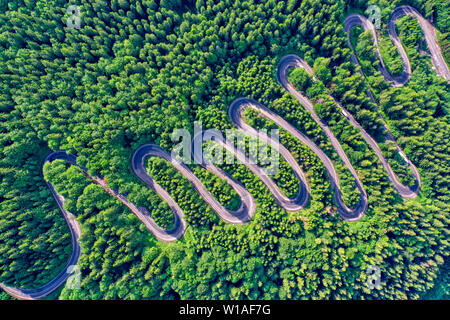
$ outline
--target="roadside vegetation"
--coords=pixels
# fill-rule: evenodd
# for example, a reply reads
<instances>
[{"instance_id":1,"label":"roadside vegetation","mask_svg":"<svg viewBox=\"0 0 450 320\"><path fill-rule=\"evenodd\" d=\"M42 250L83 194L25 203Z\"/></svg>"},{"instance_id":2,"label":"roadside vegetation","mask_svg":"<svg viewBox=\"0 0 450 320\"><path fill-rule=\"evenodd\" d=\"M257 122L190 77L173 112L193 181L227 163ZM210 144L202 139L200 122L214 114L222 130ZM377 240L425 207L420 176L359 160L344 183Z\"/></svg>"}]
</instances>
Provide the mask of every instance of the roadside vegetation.
<instances>
[{"instance_id":1,"label":"roadside vegetation","mask_svg":"<svg viewBox=\"0 0 450 320\"><path fill-rule=\"evenodd\" d=\"M248 224L237 226L224 223L171 165L156 158L147 163L147 170L169 190L184 212L188 226L185 237L171 244L159 242L129 210L100 187L88 181L80 171L59 161L44 167L44 173L66 199L66 205L82 225L81 289L63 289L54 298L69 299L410 299L448 297L448 281L450 201L450 126L450 90L447 82L437 77L428 58L417 51L422 36L412 20L399 21L399 35L407 50L414 70L409 83L402 88L390 88L377 72L368 35L355 37L358 57L362 63L365 80L351 60L343 25L345 9L366 10L366 2L337 0L269 1L78 0L82 15L80 29L67 29L67 0L14 0L0 5L0 283L19 287L36 288L52 279L63 268L71 252L70 235L65 222L42 177L42 162L49 150L65 150L78 156L78 163L88 168L90 174L104 176L110 187L127 194L134 204L147 207L159 225L170 228L174 216L168 205L131 173L130 158L139 145L153 141L169 152L174 146L170 136L176 127L192 130L194 121L203 121L203 127L222 130L233 127L226 114L231 101L242 96L253 98L288 120L330 154L334 149L303 106L281 88L275 77L276 66L283 54L294 53L304 58L314 69L321 83L305 85L305 92L315 102L315 109L329 124L361 178L369 198L369 210L359 222L344 222L335 212L329 180L317 155L281 130L281 139L306 172L312 199L307 209L289 214L279 207L264 184L246 167L239 163L220 166L248 189L258 205L255 215ZM399 199L384 169L369 147L332 102L321 95L331 93L378 142L386 136L376 106L367 96L365 83L369 83L398 143L422 174L423 187L417 200ZM235 208L239 199L230 187L198 168L194 171L224 207ZM438 29L448 33L448 7L446 0L415 0L413 5L427 17L433 16ZM373 264L381 269L381 290L368 289L366 269ZM346 203L353 204L356 194L344 167L339 171ZM277 184L287 192L296 193L289 168L283 166ZM383 20L387 14L404 1L383 2ZM263 127L272 125L263 120L253 124ZM10 299L5 293L0 293L0 299Z\"/></svg>"}]
</instances>

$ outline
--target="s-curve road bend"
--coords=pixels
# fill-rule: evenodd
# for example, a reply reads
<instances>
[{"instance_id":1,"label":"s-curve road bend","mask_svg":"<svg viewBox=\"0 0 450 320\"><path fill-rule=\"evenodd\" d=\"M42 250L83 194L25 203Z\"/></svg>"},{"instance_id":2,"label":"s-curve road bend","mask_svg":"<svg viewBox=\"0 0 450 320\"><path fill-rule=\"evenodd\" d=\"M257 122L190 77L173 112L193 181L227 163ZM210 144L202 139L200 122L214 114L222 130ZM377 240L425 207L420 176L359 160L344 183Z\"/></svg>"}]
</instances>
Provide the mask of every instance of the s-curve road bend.
<instances>
[{"instance_id":1,"label":"s-curve road bend","mask_svg":"<svg viewBox=\"0 0 450 320\"><path fill-rule=\"evenodd\" d=\"M354 221L360 219L366 211L368 202L366 193L360 181L358 187L360 194L360 200L355 208L351 209L346 206L342 198L342 194L340 188L338 176L331 161L325 153L311 140L305 135L281 117L251 98L239 98L232 102L228 112L230 118L236 127L253 136L257 136L258 132L243 121L242 116L242 112L249 107L256 110L266 117L274 122L279 126L287 131L311 149L317 155L324 165L331 182L333 191L334 199L337 205L337 210L341 217L348 221ZM304 184L300 184L301 191L297 197L297 201L301 193L306 194L308 189L301 170L288 150L280 144L279 149L280 153L292 167L297 177L300 181L305 181ZM292 211L298 211L304 204L306 198L300 198L300 202L297 204L298 208L292 208ZM276 193L272 192L279 203L283 203L283 199L277 199ZM285 205L281 204L286 210L290 211Z\"/></svg>"},{"instance_id":2,"label":"s-curve road bend","mask_svg":"<svg viewBox=\"0 0 450 320\"><path fill-rule=\"evenodd\" d=\"M421 27L431 55L431 60L437 75L447 80L450 80L450 71L444 59L436 37L436 30L432 24L427 20L414 8L407 5L403 5L393 10L389 21L388 28L389 34L401 57L404 67L402 74L398 76L393 76L389 74L380 53L375 27L366 17L356 14L352 14L347 17L344 22L349 47L353 49L350 39L350 32L353 27L358 25L362 26L364 30L369 30L372 34L378 57L380 61L380 70L386 81L391 81L391 85L398 87L402 86L408 82L411 74L411 65L405 50L400 41L397 34L395 25L397 20L406 15L411 15L417 18L417 20ZM388 173L390 179L401 196L406 197L415 197L419 193L421 186L420 174L415 166L407 157L394 138L387 124L380 111L376 100L369 86L368 85L367 91L370 98L377 108L387 133L387 139L393 141L397 150L411 170L415 178L415 184L410 187L402 185L391 169L388 163L380 155L379 148L372 142L366 138L367 133L360 131L374 150ZM354 52L350 60L359 65L359 62ZM360 69L360 73L364 77L363 69ZM349 119L354 125L355 123Z\"/></svg>"},{"instance_id":3,"label":"s-curve road bend","mask_svg":"<svg viewBox=\"0 0 450 320\"><path fill-rule=\"evenodd\" d=\"M165 230L157 225L146 208L138 207L129 201L126 196L108 187L106 181L101 177L90 176L86 168L77 165L75 156L62 151L53 152L46 157L45 163L60 159L80 168L84 175L127 206L158 240L168 242L175 241L184 235L186 228L186 223L184 219L182 210L168 193L148 175L145 169L145 160L150 156L160 157L168 161L188 179L203 198L216 212L223 220L229 223L240 224L244 223L251 219L256 209L256 204L250 194L243 186L221 170L210 164L206 168L224 179L231 185L241 198L241 205L237 210L233 211L226 210L206 189L197 177L191 172L187 166L172 158L171 155L155 144L146 144L136 150L131 160L131 166L133 171L143 182L157 193L167 202L174 213L174 224L170 230ZM69 227L72 238L73 251L64 269L56 277L40 288L34 289L17 288L0 284L0 288L12 296L24 300L33 300L43 298L55 290L67 280L71 274L71 268L76 265L81 254L79 239L81 235L81 228L74 216L63 208L64 200L62 196L58 194L51 183L47 181L48 186L59 207Z\"/></svg>"},{"instance_id":4,"label":"s-curve road bend","mask_svg":"<svg viewBox=\"0 0 450 320\"><path fill-rule=\"evenodd\" d=\"M345 163L350 169L353 175L357 178L356 172L354 170L336 138L329 128L317 115L314 110L311 101L301 93L297 91L287 78L287 73L290 68L303 68L315 78L314 74L310 66L302 59L295 55L287 55L282 58L279 63L277 77L283 87L298 99L312 115L313 119L320 125ZM420 175L417 169L410 160L405 157L406 162L412 171L415 178L415 182L413 186L406 186L402 184L383 155L381 150L375 141L362 127L347 110L340 105L334 97L330 96L341 109L348 120L361 134L366 141L371 147L379 159L381 163L387 172L388 177L397 191L402 197L411 198L416 197L420 189ZM400 147L396 144L401 154L404 154ZM357 185L361 184L358 178Z\"/></svg>"},{"instance_id":5,"label":"s-curve road bend","mask_svg":"<svg viewBox=\"0 0 450 320\"><path fill-rule=\"evenodd\" d=\"M442 55L441 50L436 37L436 30L433 25L420 14L417 10L410 6L404 5L393 10L389 21L388 28L389 34L401 57L404 67L403 73L397 76L390 75L387 69L380 53L375 27L372 22L362 15L356 14L352 14L347 17L344 22L349 47L353 49L350 37L350 32L353 27L357 26L361 26L365 31L370 30L373 37L377 55L380 61L380 70L386 81L392 81L392 86L401 86L408 82L411 74L411 65L405 50L399 40L395 25L398 19L406 15L412 15L416 17L421 27L429 50L430 50L432 63L438 75L448 80L450 79L450 71ZM353 53L352 61L359 64L357 57Z\"/></svg>"},{"instance_id":6,"label":"s-curve road bend","mask_svg":"<svg viewBox=\"0 0 450 320\"><path fill-rule=\"evenodd\" d=\"M233 144L226 140L214 140L217 144L221 145L238 159L243 164L249 168L266 186L269 190L278 204L287 211L294 212L304 209L309 201L309 191L305 176L298 164L293 157L284 146L276 142L270 137L264 133L258 131L247 125L245 128L238 126L237 122L241 121L241 114L242 108L249 106L261 106L256 101L245 98L237 98L231 105L229 109L229 116L236 126L247 134L258 138L269 145L281 154L292 168L296 177L299 181L299 193L293 198L289 198L283 194L274 181L270 178L270 174L264 169L257 165L256 161L253 161L245 155L245 151L240 149ZM197 153L193 153L195 161L203 166L207 167L212 165ZM194 137L192 143L197 145L203 141L203 131ZM245 104L249 102L250 100L252 104ZM260 110L256 107L254 108Z\"/></svg>"},{"instance_id":7,"label":"s-curve road bend","mask_svg":"<svg viewBox=\"0 0 450 320\"><path fill-rule=\"evenodd\" d=\"M0 283L0 288L2 289L10 295L19 299L26 300L31 300L43 298L55 290L68 279L72 272L72 268L76 265L81 254L81 247L79 241L81 234L81 228L78 222L74 216L63 208L64 202L64 198L56 192L52 184L48 181L45 181L60 210L68 226L71 236L72 248L72 253L67 262L64 268L54 279L37 289L24 289L11 287ZM52 152L45 158L44 163L51 162L58 159L64 160L73 165L76 165L76 157L69 155L62 151L57 152Z\"/></svg>"},{"instance_id":8,"label":"s-curve road bend","mask_svg":"<svg viewBox=\"0 0 450 320\"><path fill-rule=\"evenodd\" d=\"M203 184L192 172L185 164L175 159L167 152L155 144L146 144L137 149L133 155L131 163L133 172L147 185L156 191L166 202L169 197L161 195L167 194L160 186L157 191L154 186L158 184L147 174L145 166L145 159L151 156L157 156L162 158L171 163L182 175L188 179L199 194L205 201L219 216L223 221L234 224L241 224L248 221L253 217L256 207L254 200L250 194L240 183L236 181L223 171L211 164L206 167L221 178L228 182L241 198L241 205L237 210L233 211L228 210L223 207L206 188ZM185 230L185 223L182 217L182 212L178 212L178 220L183 220L183 227Z\"/></svg>"}]
</instances>

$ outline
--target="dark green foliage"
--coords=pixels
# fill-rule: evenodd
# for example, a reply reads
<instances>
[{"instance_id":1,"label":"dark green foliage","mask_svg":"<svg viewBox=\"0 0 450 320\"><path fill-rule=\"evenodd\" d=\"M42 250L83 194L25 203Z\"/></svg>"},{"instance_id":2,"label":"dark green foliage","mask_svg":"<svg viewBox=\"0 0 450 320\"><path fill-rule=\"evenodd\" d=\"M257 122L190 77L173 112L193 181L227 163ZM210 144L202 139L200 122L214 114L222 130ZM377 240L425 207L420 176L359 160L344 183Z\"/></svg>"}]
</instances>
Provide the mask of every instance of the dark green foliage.
<instances>
[{"instance_id":1,"label":"dark green foliage","mask_svg":"<svg viewBox=\"0 0 450 320\"><path fill-rule=\"evenodd\" d=\"M355 39L366 60L362 66L395 138L422 173L423 188L418 200L400 200L373 152L323 93L331 93L381 143L386 136L376 107L367 96L365 83L350 59L342 23L347 7L365 10L366 2L337 0L269 1L180 1L78 0L82 15L81 29L67 29L66 0L10 1L0 8L0 227L0 283L23 287L37 287L53 278L63 267L71 252L69 231L44 181L40 168L48 151L62 149L77 155L80 164L89 168L90 174L104 176L110 187L128 195L131 202L147 207L159 225L171 227L173 213L163 201L132 174L129 163L134 150L143 143L154 142L169 151L175 146L170 136L175 128L193 129L193 122L201 119L204 128L226 129L232 126L226 115L230 101L241 96L253 97L279 114L316 142L336 164L346 203L355 201L351 178L335 156L330 143L305 109L282 89L275 79L276 65L282 55L295 52L312 65L320 81L304 89L339 140L363 182L369 197L369 209L363 219L349 224L335 215L329 182L322 164L310 150L281 130L281 139L305 171L312 192L309 207L298 213L286 213L276 203L264 184L242 164L221 166L248 189L257 202L257 212L248 224L237 226L224 223L170 165L157 159L148 164L149 171L174 197L186 215L189 227L184 238L172 244L158 243L133 214L117 200L84 177L79 170L57 161L44 169L47 176L66 199L66 205L82 224L81 289L53 294L62 299L350 299L419 299L434 287L440 297L448 296L448 246L449 204L449 85L437 77L417 50L421 37L412 20L399 26L400 38L406 43L414 71L409 84L402 88L390 88L377 73L370 38ZM199 168L192 168L213 194L229 209L237 205L235 191ZM415 1L417 9L434 17L439 30L448 33L448 8L443 1ZM367 266L378 265L382 273L381 290L371 291L366 286ZM287 167L283 167L277 182L288 193L296 190ZM383 19L400 0L383 4ZM273 124L262 119L251 124L269 129Z\"/></svg>"}]
</instances>

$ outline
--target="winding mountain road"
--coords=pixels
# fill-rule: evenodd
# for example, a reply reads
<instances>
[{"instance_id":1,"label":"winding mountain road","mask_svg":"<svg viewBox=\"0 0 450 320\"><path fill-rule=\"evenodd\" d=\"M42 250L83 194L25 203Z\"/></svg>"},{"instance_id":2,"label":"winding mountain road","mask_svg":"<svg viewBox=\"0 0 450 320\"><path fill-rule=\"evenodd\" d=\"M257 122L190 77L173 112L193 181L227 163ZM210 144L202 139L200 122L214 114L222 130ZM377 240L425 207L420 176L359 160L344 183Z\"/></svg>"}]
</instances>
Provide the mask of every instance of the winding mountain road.
<instances>
[{"instance_id":1,"label":"winding mountain road","mask_svg":"<svg viewBox=\"0 0 450 320\"><path fill-rule=\"evenodd\" d=\"M399 18L408 15L414 16L417 20L422 29L427 44L430 51L433 68L439 76L447 80L450 80L450 71L444 59L436 37L436 30L432 24L427 20L414 8L407 5L403 5L398 7L393 11L389 20L388 27L389 36L400 54L404 69L402 73L397 76L389 74L380 52L375 27L372 22L365 17L358 14L352 14L347 17L344 22L349 47L353 49L350 37L350 32L352 28L359 25L366 31L369 30L373 37L377 56L380 62L379 69L386 81L391 82L391 86L398 87L402 86L408 82L412 72L411 65L405 50L398 37L396 29L396 23ZM377 108L379 114L383 122L387 135L386 139L392 141L397 150L411 170L414 177L415 181L413 186L406 186L401 183L384 157L378 145L363 128L359 125L348 111L338 104L341 109L345 111L350 122L358 129L374 151L386 170L390 180L399 194L403 197L407 197L411 198L416 197L420 190L421 184L421 179L417 168L407 157L405 153L397 143L379 109L378 105L369 85L367 91L368 95ZM354 52L350 60L359 65L359 62ZM364 75L361 68L360 73L364 78Z\"/></svg>"},{"instance_id":2,"label":"winding mountain road","mask_svg":"<svg viewBox=\"0 0 450 320\"><path fill-rule=\"evenodd\" d=\"M450 79L450 71L443 57L436 35L436 30L432 24L427 20L414 8L407 5L397 7L392 13L388 25L388 29L389 35L400 54L404 67L403 72L397 76L389 74L380 52L375 27L372 22L362 15L356 14L352 14L347 17L344 22L349 47L353 49L350 37L350 32L353 27L357 26L361 26L365 31L369 30L373 37L378 58L380 62L379 68L386 81L391 81L393 86L401 86L408 82L411 74L411 65L406 52L399 40L395 25L398 19L407 15L412 15L416 17L422 29L429 51L430 49L432 63L437 75L448 80ZM357 57L354 53L351 58L353 62L359 64Z\"/></svg>"},{"instance_id":3,"label":"winding mountain road","mask_svg":"<svg viewBox=\"0 0 450 320\"><path fill-rule=\"evenodd\" d=\"M348 208L343 202L337 173L330 159L314 142L285 120L253 99L239 98L231 103L228 114L235 127L249 135L258 138L278 150L292 168L296 177L299 181L299 193L293 198L287 198L265 171L252 161L229 141L214 141L220 144L259 177L273 195L276 202L285 210L294 212L303 209L308 203L310 196L307 182L304 174L292 155L285 147L264 133L253 128L243 121L242 115L245 108L253 108L304 143L317 155L324 165L331 183L339 215L348 222L360 219L368 209L368 199L362 183L338 141L330 129L315 113L312 102L294 88L287 78L287 71L291 68L301 67L313 74L311 68L300 57L293 55L287 55L280 60L276 77L282 86L302 103L323 130L343 162L347 166L355 180L355 184L360 193L360 200L354 209ZM240 195L241 203L239 208L233 211L224 208L185 164L175 159L166 151L154 144L145 144L136 150L131 159L131 170L149 187L168 203L174 214L174 224L170 230L165 230L157 225L146 208L139 207L128 201L127 196L109 188L103 178L89 176L87 169L78 165L75 156L61 151L53 152L46 157L45 163L60 159L79 167L88 178L126 205L158 240L169 242L183 237L187 226L181 209L169 194L148 175L145 164L147 158L151 156L161 157L172 164L193 186L203 199L218 215L225 222L239 224L249 221L254 215L256 208L254 199L241 183L235 180L226 172L194 153L194 158L197 163L226 181ZM81 254L79 239L81 235L81 228L74 216L63 208L64 198L58 194L51 183L46 181L49 188L68 225L71 235L73 251L64 268L53 280L38 289L20 289L0 284L0 288L9 294L20 299L41 299L55 290L68 279L72 268L77 262ZM404 73L397 77L392 77L387 72L378 49L383 76L397 86L402 85L408 81L411 70L407 57L395 31L395 20L406 14L414 14L418 19L424 32L432 57L433 64L438 74L446 79L450 78L448 68L443 60L435 35L434 27L414 9L407 6L402 6L394 10L389 25L391 37L402 55L405 67ZM420 189L420 176L415 166L405 157L416 179L416 184L412 187L402 185L382 154L377 144L350 114L335 100L353 126L358 129L364 138L376 153L395 188L402 197L415 197ZM374 26L365 18L358 15L350 15L345 21L345 29L348 34L349 46L351 47L349 32L353 26L362 25L365 30L371 30L378 48ZM194 136L193 143L204 142L203 133ZM358 63L355 54L351 60ZM375 101L370 91L371 99Z\"/></svg>"},{"instance_id":4,"label":"winding mountain road","mask_svg":"<svg viewBox=\"0 0 450 320\"><path fill-rule=\"evenodd\" d=\"M72 248L72 253L68 260L64 269L52 280L41 287L36 289L26 289L10 287L0 283L0 288L2 289L10 295L19 299L26 300L31 300L43 298L55 290L66 281L71 274L72 267L76 265L81 255L81 248L79 240L81 236L81 229L80 225L74 216L69 212L64 209L64 198L56 192L52 184L48 180L46 183L60 210L68 226L71 236ZM64 160L72 165L77 165L75 156L66 154L63 150L57 152L53 152L45 158L44 163L51 162L58 159Z\"/></svg>"},{"instance_id":5,"label":"winding mountain road","mask_svg":"<svg viewBox=\"0 0 450 320\"><path fill-rule=\"evenodd\" d=\"M282 58L279 64L277 76L282 86L299 100L311 114L313 118L322 128L340 157L350 170L356 182L356 184L361 194L364 192L363 186L350 162L336 138L330 129L317 115L314 110L311 101L301 93L297 91L287 79L286 75L289 68L303 68L314 77L313 71L305 61L296 55L287 55ZM341 106L334 97L330 96L341 110L348 120L360 133L373 150L387 172L389 179L401 197L412 198L416 197L420 189L421 181L419 172L412 162L405 156L405 161L412 171L415 178L415 182L413 186L406 186L402 184L383 155L381 150L376 142L345 108ZM397 148L401 154L404 154L400 147L396 144Z\"/></svg>"},{"instance_id":6,"label":"winding mountain road","mask_svg":"<svg viewBox=\"0 0 450 320\"><path fill-rule=\"evenodd\" d=\"M285 120L273 112L252 99L246 98L238 98L231 105L228 113L230 118L236 127L249 134L256 137L261 134L243 121L242 117L242 113L248 106L258 111L267 118L271 120L284 129L310 148L317 155L324 165L331 182L334 195L334 199L337 205L337 209L341 217L348 221L353 221L361 218L364 213L367 209L367 196L361 182L355 173L357 184L359 183L361 197L357 206L353 209L349 209L344 203L339 185L339 178L331 161L325 153L311 140L305 135ZM306 194L308 191L307 183L301 170L294 158L286 148L280 144L278 148L279 152L293 169L296 176L301 182L299 194L295 200L289 199L284 199L278 195L270 188L270 190L279 204L288 211L297 211L303 208L306 200L306 196L300 197L301 194ZM282 77L280 80L287 82L286 73L282 73ZM336 139L337 146L342 149ZM348 160L342 150L344 157ZM302 200L297 204L298 199ZM350 162L348 162L352 170ZM263 181L263 177L260 177Z\"/></svg>"}]
</instances>

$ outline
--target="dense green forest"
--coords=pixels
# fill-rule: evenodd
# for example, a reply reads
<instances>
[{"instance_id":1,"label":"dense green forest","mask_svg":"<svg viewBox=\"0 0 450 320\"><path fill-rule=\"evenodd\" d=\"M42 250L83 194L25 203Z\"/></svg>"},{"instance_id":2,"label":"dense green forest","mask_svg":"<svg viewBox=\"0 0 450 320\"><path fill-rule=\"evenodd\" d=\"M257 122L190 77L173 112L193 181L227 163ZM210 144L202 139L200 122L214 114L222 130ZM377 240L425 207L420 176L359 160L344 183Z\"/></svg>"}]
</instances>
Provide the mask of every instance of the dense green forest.
<instances>
[{"instance_id":1,"label":"dense green forest","mask_svg":"<svg viewBox=\"0 0 450 320\"><path fill-rule=\"evenodd\" d=\"M377 4L382 10L383 57L393 74L402 71L401 61L385 30L392 9L408 2L436 25L444 55L449 59L450 3L445 0L376 1L314 0L262 1L202 0L17 0L0 2L0 270L0 283L18 287L35 288L46 283L62 270L72 250L68 228L44 180L44 174L66 200L65 206L82 225L81 289L60 289L47 298L61 299L449 299L450 146L450 85L434 73L417 20L405 16L396 25L414 71L405 87L390 87L379 73L371 36L355 28L351 35L365 78L350 60L351 53L342 23L349 13L363 13L369 4ZM342 166L326 136L304 107L278 84L275 74L280 57L293 52L306 60L320 80L314 83L297 68L289 76L315 102L314 109L329 124L359 175L369 196L369 209L361 220L347 223L337 215L327 174L316 154L280 128L280 142L290 150L305 173L312 195L307 209L289 214L278 206L266 186L244 164L225 164L220 166L249 191L257 203L256 215L244 226L224 223L203 200L188 181L164 160L151 157L146 164L148 173L167 190L183 210L188 227L184 238L172 243L159 242L123 204L86 178L79 169L56 160L42 169L44 157L52 150L65 150L78 156L78 163L88 168L90 174L104 176L110 187L127 194L130 201L149 210L160 227L171 227L174 216L168 205L131 173L130 157L141 144L153 142L170 151L175 146L170 137L175 128L193 130L193 121L202 121L203 128L227 129L233 126L226 113L231 101L242 96L253 98L286 119L320 146L336 164L346 204L352 205L359 197L347 168ZM379 107L399 145L418 168L422 178L422 190L416 199L400 199L375 153L326 96L332 94L377 141L403 183L411 183L411 177L392 145L383 141L385 133L376 106L367 95L367 85L372 89ZM239 205L239 197L225 182L197 165L189 166L224 207L232 209ZM282 161L276 183L288 196L297 194L298 186L288 165ZM277 125L249 110L244 119L256 129L269 129ZM381 269L381 289L368 289L366 269L373 264ZM67 28L68 5L80 6L81 28ZM0 299L11 299L5 292L0 292Z\"/></svg>"}]
</instances>

